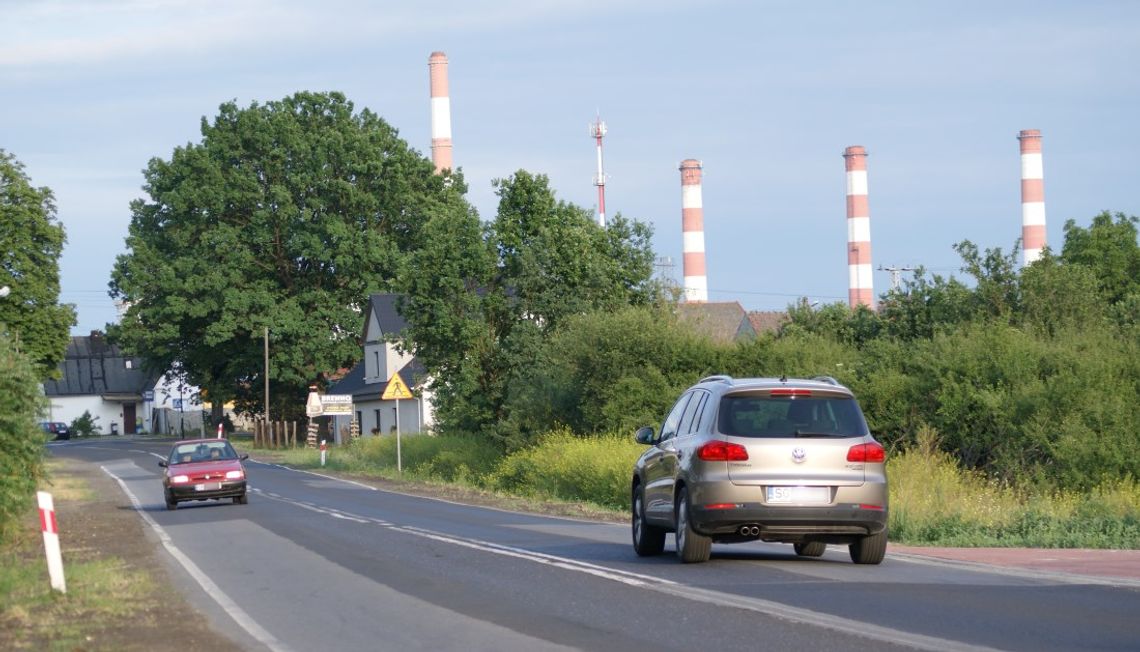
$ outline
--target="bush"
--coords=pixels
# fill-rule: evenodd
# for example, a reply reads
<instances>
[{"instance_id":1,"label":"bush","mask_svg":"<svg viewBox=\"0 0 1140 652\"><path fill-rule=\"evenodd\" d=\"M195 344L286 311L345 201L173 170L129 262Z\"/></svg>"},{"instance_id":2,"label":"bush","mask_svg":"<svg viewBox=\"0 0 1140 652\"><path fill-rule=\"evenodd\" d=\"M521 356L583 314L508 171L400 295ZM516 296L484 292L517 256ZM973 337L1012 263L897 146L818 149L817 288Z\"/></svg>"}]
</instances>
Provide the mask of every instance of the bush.
<instances>
[{"instance_id":1,"label":"bush","mask_svg":"<svg viewBox=\"0 0 1140 652\"><path fill-rule=\"evenodd\" d=\"M6 336L0 334L0 542L7 541L15 522L30 508L38 481L44 477L43 452L46 435L38 425L38 417L46 407L46 402L39 389L39 379L29 358L15 350Z\"/></svg>"},{"instance_id":2,"label":"bush","mask_svg":"<svg viewBox=\"0 0 1140 652\"><path fill-rule=\"evenodd\" d=\"M581 438L563 427L547 434L535 446L514 452L500 462L488 481L492 488L517 494L586 502L613 509L628 509L631 473L634 463L645 447L635 442L631 436L611 434Z\"/></svg>"},{"instance_id":3,"label":"bush","mask_svg":"<svg viewBox=\"0 0 1140 652\"><path fill-rule=\"evenodd\" d=\"M73 436L84 437L92 436L100 432L97 422L99 417L93 417L89 411L85 411L82 415L73 420L70 426L70 430Z\"/></svg>"}]
</instances>

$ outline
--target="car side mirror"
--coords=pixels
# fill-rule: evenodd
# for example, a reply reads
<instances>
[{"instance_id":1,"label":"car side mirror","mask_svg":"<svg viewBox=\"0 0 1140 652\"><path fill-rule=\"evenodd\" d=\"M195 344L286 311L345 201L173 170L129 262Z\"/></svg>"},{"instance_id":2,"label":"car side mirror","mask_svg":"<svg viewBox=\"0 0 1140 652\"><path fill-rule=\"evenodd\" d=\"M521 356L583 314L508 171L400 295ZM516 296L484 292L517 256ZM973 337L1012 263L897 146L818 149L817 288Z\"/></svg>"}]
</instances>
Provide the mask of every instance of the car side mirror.
<instances>
[{"instance_id":1,"label":"car side mirror","mask_svg":"<svg viewBox=\"0 0 1140 652\"><path fill-rule=\"evenodd\" d=\"M249 454L242 454L239 459L244 461L245 460L249 459Z\"/></svg>"},{"instance_id":2,"label":"car side mirror","mask_svg":"<svg viewBox=\"0 0 1140 652\"><path fill-rule=\"evenodd\" d=\"M157 465L164 468L168 467L168 463L164 460L160 460Z\"/></svg>"},{"instance_id":3,"label":"car side mirror","mask_svg":"<svg viewBox=\"0 0 1140 652\"><path fill-rule=\"evenodd\" d=\"M635 440L639 443L647 445L651 445L655 443L655 431L651 426L646 426L638 429L635 434Z\"/></svg>"}]
</instances>

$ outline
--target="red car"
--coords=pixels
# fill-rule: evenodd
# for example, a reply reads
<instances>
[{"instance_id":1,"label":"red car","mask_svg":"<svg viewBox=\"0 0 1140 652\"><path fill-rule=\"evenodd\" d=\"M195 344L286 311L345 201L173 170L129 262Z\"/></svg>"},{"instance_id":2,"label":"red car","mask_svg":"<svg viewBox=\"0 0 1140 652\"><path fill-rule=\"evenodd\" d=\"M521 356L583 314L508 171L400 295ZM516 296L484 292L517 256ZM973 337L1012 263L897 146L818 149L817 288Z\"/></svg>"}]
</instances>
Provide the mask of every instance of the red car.
<instances>
[{"instance_id":1,"label":"red car","mask_svg":"<svg viewBox=\"0 0 1140 652\"><path fill-rule=\"evenodd\" d=\"M159 466L166 469L163 479L165 503L168 510L177 509L177 503L185 501L232 498L235 504L247 504L246 477L243 461L249 458L247 454L239 455L226 439L182 440L172 447L167 460L158 462Z\"/></svg>"}]
</instances>

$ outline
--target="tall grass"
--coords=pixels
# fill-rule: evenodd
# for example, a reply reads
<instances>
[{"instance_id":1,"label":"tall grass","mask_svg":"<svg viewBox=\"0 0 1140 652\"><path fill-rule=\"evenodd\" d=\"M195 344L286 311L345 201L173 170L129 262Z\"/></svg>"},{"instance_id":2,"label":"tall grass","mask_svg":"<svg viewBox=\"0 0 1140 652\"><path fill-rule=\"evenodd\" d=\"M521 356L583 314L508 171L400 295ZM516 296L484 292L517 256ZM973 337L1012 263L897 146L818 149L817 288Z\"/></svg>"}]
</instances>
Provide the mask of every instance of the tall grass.
<instances>
[{"instance_id":1,"label":"tall grass","mask_svg":"<svg viewBox=\"0 0 1140 652\"><path fill-rule=\"evenodd\" d=\"M936 433L931 428L921 428L913 449L891 456L887 468L891 490L889 523L891 540L918 545L1072 548L1140 548L1140 483L1130 476L1106 481L1087 492L1038 490L1001 483L960 467L951 455L939 450Z\"/></svg>"}]
</instances>

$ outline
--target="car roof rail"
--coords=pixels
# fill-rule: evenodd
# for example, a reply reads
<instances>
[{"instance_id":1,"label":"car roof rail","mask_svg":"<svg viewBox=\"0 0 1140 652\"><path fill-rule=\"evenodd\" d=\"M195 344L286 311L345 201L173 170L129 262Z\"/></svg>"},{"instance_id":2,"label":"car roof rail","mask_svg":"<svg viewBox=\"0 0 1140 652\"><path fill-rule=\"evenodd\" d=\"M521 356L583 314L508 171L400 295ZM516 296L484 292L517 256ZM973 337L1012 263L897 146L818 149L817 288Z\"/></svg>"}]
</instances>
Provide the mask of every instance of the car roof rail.
<instances>
[{"instance_id":1,"label":"car roof rail","mask_svg":"<svg viewBox=\"0 0 1140 652\"><path fill-rule=\"evenodd\" d=\"M812 380L826 383L831 385L838 386L842 385L833 377L825 375L813 376Z\"/></svg>"},{"instance_id":2,"label":"car roof rail","mask_svg":"<svg viewBox=\"0 0 1140 652\"><path fill-rule=\"evenodd\" d=\"M698 384L708 382L730 382L733 380L732 376L723 374L717 375L712 375L702 378L699 382L698 380Z\"/></svg>"}]
</instances>

